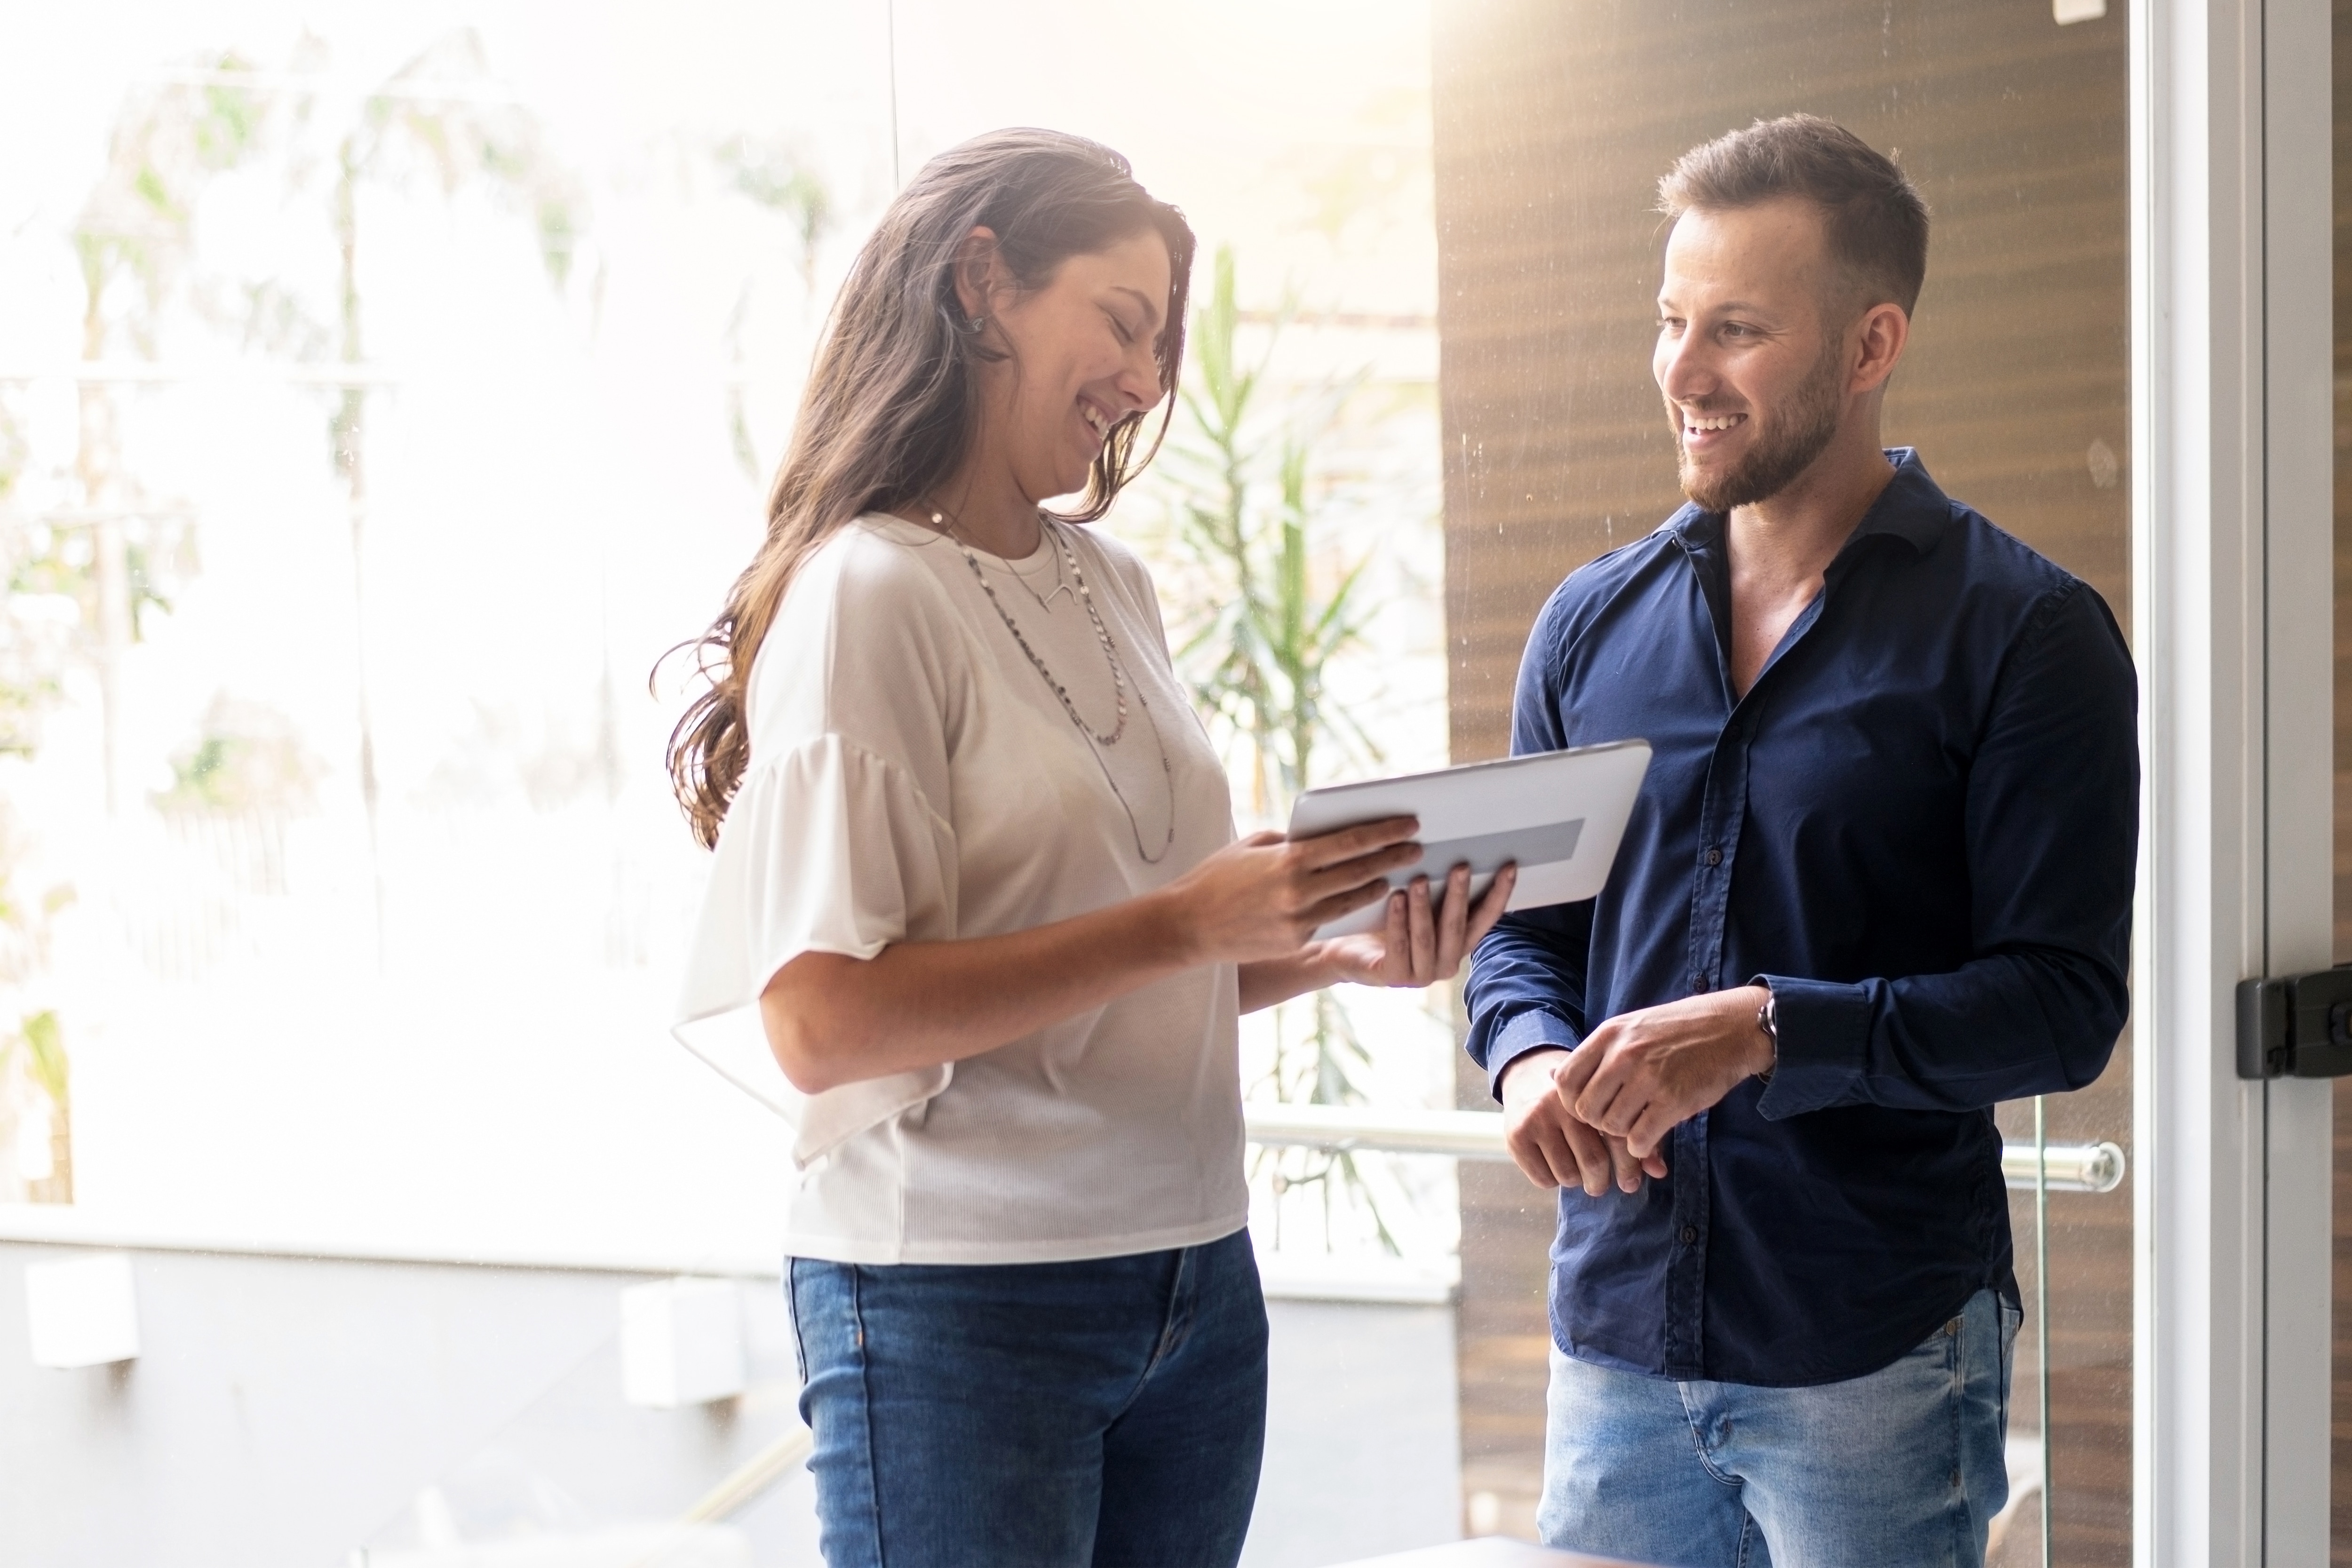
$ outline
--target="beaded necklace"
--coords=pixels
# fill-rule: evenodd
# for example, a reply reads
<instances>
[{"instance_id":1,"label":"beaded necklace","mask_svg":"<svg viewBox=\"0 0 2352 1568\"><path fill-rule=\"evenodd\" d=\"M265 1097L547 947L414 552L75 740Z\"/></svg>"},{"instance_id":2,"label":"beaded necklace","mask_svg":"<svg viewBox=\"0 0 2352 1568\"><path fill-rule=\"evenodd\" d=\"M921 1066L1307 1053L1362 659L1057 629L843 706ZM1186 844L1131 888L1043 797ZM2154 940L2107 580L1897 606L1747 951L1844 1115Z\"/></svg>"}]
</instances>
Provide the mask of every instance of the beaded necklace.
<instances>
[{"instance_id":1,"label":"beaded necklace","mask_svg":"<svg viewBox=\"0 0 2352 1568\"><path fill-rule=\"evenodd\" d=\"M1175 826L1172 767L1160 727L1140 688L1130 680L1117 647L1096 605L1074 550L1055 521L1040 513L1039 521L1048 541L1055 546L1105 657L1113 680L1117 705L1115 724L1108 735L1098 733L1085 721L1066 689L1033 648L991 584L973 550L938 509L929 512L930 523L957 545L979 585L1025 658L1054 694L1072 724L1085 737L1105 779L1128 818L1139 855L1147 865L1159 865L1172 846ZM1158 855L1146 850L1137 816L1102 755L1102 749L1118 744L1129 722L1128 693L1132 684L1136 700L1152 731L1169 795L1169 826Z\"/></svg>"}]
</instances>

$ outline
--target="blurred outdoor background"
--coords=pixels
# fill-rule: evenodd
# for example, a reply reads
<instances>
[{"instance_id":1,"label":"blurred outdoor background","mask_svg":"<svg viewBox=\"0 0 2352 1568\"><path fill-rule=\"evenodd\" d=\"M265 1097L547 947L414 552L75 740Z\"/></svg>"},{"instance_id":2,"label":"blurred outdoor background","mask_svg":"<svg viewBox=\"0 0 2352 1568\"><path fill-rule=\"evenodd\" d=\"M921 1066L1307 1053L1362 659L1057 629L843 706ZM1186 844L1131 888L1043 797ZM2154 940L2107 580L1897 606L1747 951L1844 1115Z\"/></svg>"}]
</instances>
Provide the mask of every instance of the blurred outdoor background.
<instances>
[{"instance_id":1,"label":"blurred outdoor background","mask_svg":"<svg viewBox=\"0 0 2352 1568\"><path fill-rule=\"evenodd\" d=\"M1247 826L1283 817L1297 782L1444 762L1426 13L1200 5L1177 36L1118 56L1055 47L1087 14L1049 5L1009 33L955 7L900 4L896 84L880 7L106 5L12 18L0 66L0 545L10 575L0 666L5 1026L40 1044L13 1052L5 1170L24 1194L272 1227L509 1234L607 1247L635 1236L731 1247L772 1231L783 1167L773 1125L667 1043L666 1024L702 868L667 793L659 755L688 670L656 661L706 624L753 545L805 366L842 271L904 171L965 135L1009 122L1078 128L1119 148L1202 232L1204 324L1230 355L1223 385L1191 385L1165 458L1108 525L1150 553L1205 705L1220 703ZM1240 579L1267 582L1285 521L1304 526L1327 645L1264 651L1218 619ZM1452 1091L1442 1022L1423 1052L1333 1051L1327 1076L1445 1100ZM1321 687L1319 733L1297 733L1276 657L1295 651ZM1418 1039L1391 1005L1347 1037Z\"/></svg>"},{"instance_id":2,"label":"blurred outdoor background","mask_svg":"<svg viewBox=\"0 0 2352 1568\"><path fill-rule=\"evenodd\" d=\"M70 1209L79 1229L203 1250L699 1273L772 1272L789 1165L781 1124L671 1043L666 1027L705 865L668 798L660 756L688 670L662 654L701 630L754 545L808 360L844 269L901 177L964 136L1016 122L1081 131L1119 149L1202 235L1192 373L1162 459L1106 523L1152 561L1181 664L1232 765L1244 829L1281 822L1301 785L1446 762L1428 7L1205 3L1154 23L1051 2L1008 17L924 0L870 5L108 3L0 17L0 1203ZM681 1499L600 1498L597 1467L534 1452L527 1433L586 1420L562 1391L618 1408L611 1324L589 1312L579 1345L483 1400L420 1473L373 1482L378 1518L339 1545L413 1548L562 1531L674 1507L740 1457L741 1433L680 1468ZM1435 1308L1452 1289L1458 1227L1452 1161L1254 1149L1260 1247L1297 1258L1305 1292ZM1311 1000L1253 1021L1244 1052L1254 1097L1450 1107L1451 994ZM68 1495L0 1500L0 1561L67 1561L80 1543ZM1454 1524L1451 1336L1427 1341L1431 1461L1438 1539ZM534 1310L515 1303L458 1333L530 1340ZM314 1396L307 1420L370 1419L363 1390ZM284 1486L267 1431L238 1485ZM772 1285L746 1291L748 1321L772 1319Z\"/></svg>"}]
</instances>

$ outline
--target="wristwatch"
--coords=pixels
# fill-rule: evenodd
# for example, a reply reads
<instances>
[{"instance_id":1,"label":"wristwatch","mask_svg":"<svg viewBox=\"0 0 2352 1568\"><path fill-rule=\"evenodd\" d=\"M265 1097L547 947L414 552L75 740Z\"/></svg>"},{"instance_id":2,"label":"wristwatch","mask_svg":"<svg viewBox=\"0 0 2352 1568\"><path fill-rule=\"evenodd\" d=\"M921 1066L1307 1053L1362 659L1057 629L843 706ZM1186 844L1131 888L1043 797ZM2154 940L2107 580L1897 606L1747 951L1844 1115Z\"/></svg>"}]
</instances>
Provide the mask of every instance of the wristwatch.
<instances>
[{"instance_id":1,"label":"wristwatch","mask_svg":"<svg viewBox=\"0 0 2352 1568\"><path fill-rule=\"evenodd\" d=\"M1766 998L1758 1010L1757 1026L1772 1043L1775 1058L1774 1064L1757 1075L1764 1083L1769 1083L1777 1068L1777 1056L1779 1045L1776 996L1768 985Z\"/></svg>"}]
</instances>

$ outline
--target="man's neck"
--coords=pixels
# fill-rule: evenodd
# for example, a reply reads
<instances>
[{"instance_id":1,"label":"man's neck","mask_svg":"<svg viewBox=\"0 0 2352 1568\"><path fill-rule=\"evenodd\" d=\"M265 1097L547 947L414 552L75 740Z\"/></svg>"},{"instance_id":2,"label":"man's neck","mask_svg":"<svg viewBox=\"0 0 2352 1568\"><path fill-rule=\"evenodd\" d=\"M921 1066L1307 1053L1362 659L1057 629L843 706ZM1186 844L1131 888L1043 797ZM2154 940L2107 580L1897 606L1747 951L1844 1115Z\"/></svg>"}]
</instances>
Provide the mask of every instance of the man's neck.
<instances>
[{"instance_id":1,"label":"man's neck","mask_svg":"<svg viewBox=\"0 0 2352 1568\"><path fill-rule=\"evenodd\" d=\"M1855 429L1841 434L1790 487L1763 503L1734 509L1728 520L1727 545L1731 611L1730 674L1736 694L1745 697L1792 623L1820 594L1827 567L1894 475L1878 444L1877 420L1854 420Z\"/></svg>"},{"instance_id":2,"label":"man's neck","mask_svg":"<svg viewBox=\"0 0 2352 1568\"><path fill-rule=\"evenodd\" d=\"M1843 431L1790 486L1765 501L1734 509L1729 516L1727 542L1736 577L1769 588L1793 589L1818 580L1895 474L1880 445L1877 421L1857 421L1852 432Z\"/></svg>"}]
</instances>

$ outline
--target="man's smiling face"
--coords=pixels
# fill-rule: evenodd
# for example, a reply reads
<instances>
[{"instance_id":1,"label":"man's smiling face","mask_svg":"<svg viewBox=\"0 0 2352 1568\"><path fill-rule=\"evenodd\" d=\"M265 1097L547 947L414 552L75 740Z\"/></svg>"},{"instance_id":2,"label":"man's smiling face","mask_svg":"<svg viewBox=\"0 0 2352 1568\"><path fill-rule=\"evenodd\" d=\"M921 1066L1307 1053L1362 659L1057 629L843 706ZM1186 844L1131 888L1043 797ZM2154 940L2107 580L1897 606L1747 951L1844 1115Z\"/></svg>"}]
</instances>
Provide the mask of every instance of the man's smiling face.
<instances>
[{"instance_id":1,"label":"man's smiling face","mask_svg":"<svg viewBox=\"0 0 2352 1568\"><path fill-rule=\"evenodd\" d=\"M1787 197L1730 211L1688 210L1677 219L1666 247L1653 368L1676 437L1681 486L1691 500L1719 512L1767 500L1793 482L1829 447L1849 409L1847 324L1826 314L1845 294L1829 257L1823 216L1809 202Z\"/></svg>"}]
</instances>

